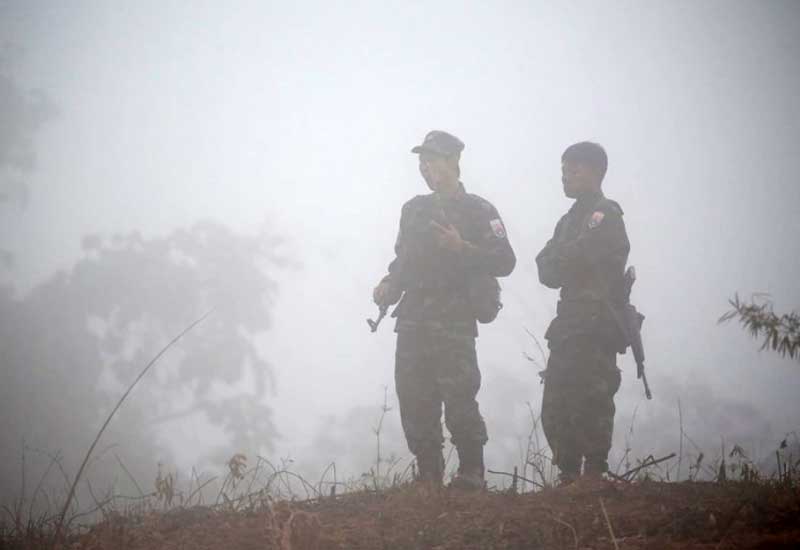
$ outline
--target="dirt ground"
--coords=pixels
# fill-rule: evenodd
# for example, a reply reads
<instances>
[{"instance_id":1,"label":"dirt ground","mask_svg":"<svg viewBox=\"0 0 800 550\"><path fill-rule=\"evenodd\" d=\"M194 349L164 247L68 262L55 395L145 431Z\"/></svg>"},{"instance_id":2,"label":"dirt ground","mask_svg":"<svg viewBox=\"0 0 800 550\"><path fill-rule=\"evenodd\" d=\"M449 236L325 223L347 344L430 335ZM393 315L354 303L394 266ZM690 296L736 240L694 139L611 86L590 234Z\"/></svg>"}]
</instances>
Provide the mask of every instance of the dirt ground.
<instances>
[{"instance_id":1,"label":"dirt ground","mask_svg":"<svg viewBox=\"0 0 800 550\"><path fill-rule=\"evenodd\" d=\"M281 502L253 507L247 512L231 512L201 507L110 519L61 546L73 550L157 550L202 549L244 550L412 549L774 549L800 548L800 489L752 483L649 482L627 483L594 481L522 495L493 492L467 493L455 490L410 485L379 493L361 492L309 502Z\"/></svg>"}]
</instances>

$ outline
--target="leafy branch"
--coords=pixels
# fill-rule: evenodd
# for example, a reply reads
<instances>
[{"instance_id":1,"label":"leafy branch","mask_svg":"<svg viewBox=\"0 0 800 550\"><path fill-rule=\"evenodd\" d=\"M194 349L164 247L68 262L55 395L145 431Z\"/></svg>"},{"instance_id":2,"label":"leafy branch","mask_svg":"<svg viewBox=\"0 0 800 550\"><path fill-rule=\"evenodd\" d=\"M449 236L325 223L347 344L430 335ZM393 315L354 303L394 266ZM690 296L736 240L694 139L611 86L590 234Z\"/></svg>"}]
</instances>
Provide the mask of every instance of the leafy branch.
<instances>
[{"instance_id":1,"label":"leafy branch","mask_svg":"<svg viewBox=\"0 0 800 550\"><path fill-rule=\"evenodd\" d=\"M760 303L756 300L760 297L755 295L751 303L742 302L737 294L728 302L733 308L719 318L718 323L722 324L738 317L739 321L754 339L763 338L761 349L771 349L783 356L800 359L800 314L796 312L780 315L774 313L772 302L766 299Z\"/></svg>"}]
</instances>

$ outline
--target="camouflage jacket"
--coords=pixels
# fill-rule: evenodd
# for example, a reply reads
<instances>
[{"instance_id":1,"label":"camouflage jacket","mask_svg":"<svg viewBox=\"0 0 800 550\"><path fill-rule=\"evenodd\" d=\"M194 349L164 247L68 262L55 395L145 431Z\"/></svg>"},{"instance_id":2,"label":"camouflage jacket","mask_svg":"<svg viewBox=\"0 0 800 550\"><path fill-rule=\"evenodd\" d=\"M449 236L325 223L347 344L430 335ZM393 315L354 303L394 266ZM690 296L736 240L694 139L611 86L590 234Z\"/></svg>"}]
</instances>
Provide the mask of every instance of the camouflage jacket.
<instances>
[{"instance_id":1,"label":"camouflage jacket","mask_svg":"<svg viewBox=\"0 0 800 550\"><path fill-rule=\"evenodd\" d=\"M578 199L556 225L553 236L536 258L540 282L549 288L560 289L561 300L558 305L558 314L545 335L551 345L581 334L598 337L603 340L617 338L619 329L610 308L619 305L625 267L630 249L630 245L623 220L623 212L619 204L606 198L601 193Z\"/></svg>"},{"instance_id":2,"label":"camouflage jacket","mask_svg":"<svg viewBox=\"0 0 800 550\"><path fill-rule=\"evenodd\" d=\"M508 276L515 266L516 257L508 241L504 225L495 207L483 198L466 192L462 184L455 197L445 199L436 193L416 196L402 206L400 225L395 247L396 258L390 263L385 281L389 281L394 293L404 292L402 300L393 313L397 320L396 331L420 326L461 329L477 336L477 325L468 303L467 282L470 276L480 274L497 277ZM456 227L463 239L473 245L459 254L439 247L431 221Z\"/></svg>"}]
</instances>

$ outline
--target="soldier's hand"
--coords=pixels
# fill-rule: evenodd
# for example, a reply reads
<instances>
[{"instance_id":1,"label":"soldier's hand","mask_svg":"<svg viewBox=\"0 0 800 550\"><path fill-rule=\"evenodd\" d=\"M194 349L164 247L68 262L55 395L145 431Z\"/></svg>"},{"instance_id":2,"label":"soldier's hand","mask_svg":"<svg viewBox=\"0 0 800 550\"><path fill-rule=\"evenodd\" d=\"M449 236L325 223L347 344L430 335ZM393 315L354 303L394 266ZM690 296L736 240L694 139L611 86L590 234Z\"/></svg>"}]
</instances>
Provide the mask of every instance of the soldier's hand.
<instances>
[{"instance_id":1,"label":"soldier's hand","mask_svg":"<svg viewBox=\"0 0 800 550\"><path fill-rule=\"evenodd\" d=\"M450 224L444 226L438 223L434 220L431 220L431 226L436 232L436 236L439 247L458 253L462 252L466 246L466 241L463 240L457 228Z\"/></svg>"},{"instance_id":2,"label":"soldier's hand","mask_svg":"<svg viewBox=\"0 0 800 550\"><path fill-rule=\"evenodd\" d=\"M398 302L402 296L403 291L395 287L388 278L385 279L374 288L373 293L373 300L377 306L389 306Z\"/></svg>"},{"instance_id":3,"label":"soldier's hand","mask_svg":"<svg viewBox=\"0 0 800 550\"><path fill-rule=\"evenodd\" d=\"M373 301L377 306L390 305L398 300L393 300L394 293L390 283L388 281L384 281L376 286L373 291Z\"/></svg>"},{"instance_id":4,"label":"soldier's hand","mask_svg":"<svg viewBox=\"0 0 800 550\"><path fill-rule=\"evenodd\" d=\"M374 288L373 293L373 300L375 304L379 306L383 304L384 299L388 292L388 283L380 283Z\"/></svg>"}]
</instances>

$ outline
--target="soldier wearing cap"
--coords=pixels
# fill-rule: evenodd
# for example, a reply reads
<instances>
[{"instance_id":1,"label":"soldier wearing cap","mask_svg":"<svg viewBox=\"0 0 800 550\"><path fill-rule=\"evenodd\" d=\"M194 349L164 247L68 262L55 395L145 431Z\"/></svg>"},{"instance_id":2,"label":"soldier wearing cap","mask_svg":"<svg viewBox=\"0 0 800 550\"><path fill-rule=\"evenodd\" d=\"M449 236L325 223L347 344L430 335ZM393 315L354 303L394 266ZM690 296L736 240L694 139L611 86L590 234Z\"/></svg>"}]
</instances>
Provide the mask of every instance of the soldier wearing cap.
<instances>
[{"instance_id":1,"label":"soldier wearing cap","mask_svg":"<svg viewBox=\"0 0 800 550\"><path fill-rule=\"evenodd\" d=\"M432 131L411 152L419 155L419 171L432 193L416 196L403 205L395 250L396 258L389 264L388 273L374 289L373 300L381 307L399 302L392 315L397 318L395 330L397 337L395 379L402 424L409 448L417 459L419 480L442 484L444 464L442 452L444 439L441 422L443 404L446 424L458 453L459 470L451 485L464 488L480 488L484 486L483 448L488 438L476 398L481 379L476 354L477 318L471 281L510 275L517 261L497 210L485 199L467 192L460 180L459 160L464 145L457 137L442 131Z\"/></svg>"},{"instance_id":2,"label":"soldier wearing cap","mask_svg":"<svg viewBox=\"0 0 800 550\"><path fill-rule=\"evenodd\" d=\"M561 290L556 315L546 333L550 354L543 376L542 425L563 483L569 483L583 473L591 477L601 477L608 469L607 459L611 446L615 408L614 396L620 385L620 372L616 365L616 353L624 351L626 342L614 309L619 300L625 266L630 248L619 204L604 197L601 186L607 169L607 155L600 145L588 141L569 146L562 155L562 182L565 195L576 201L556 226L553 236L536 258L540 282L550 288Z\"/></svg>"}]
</instances>

